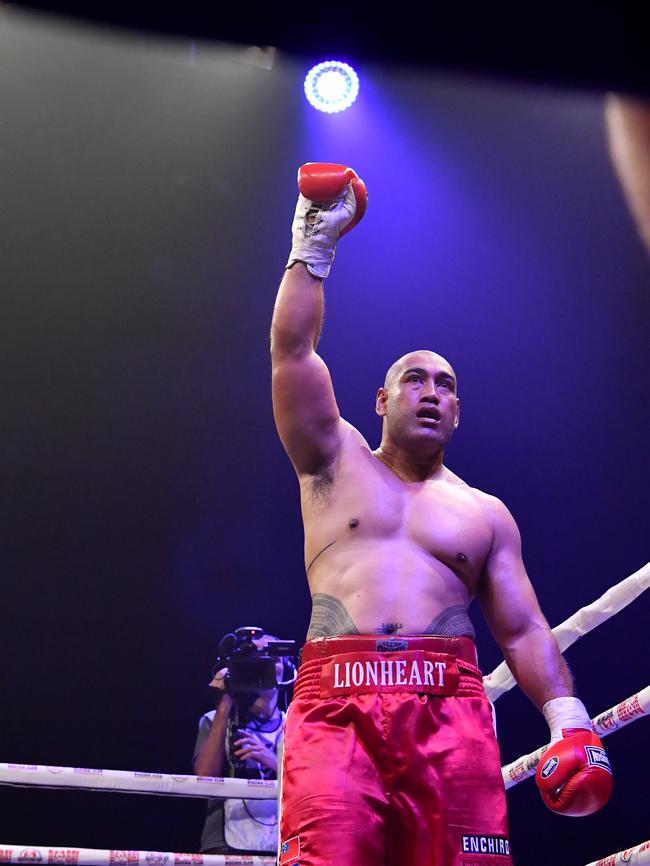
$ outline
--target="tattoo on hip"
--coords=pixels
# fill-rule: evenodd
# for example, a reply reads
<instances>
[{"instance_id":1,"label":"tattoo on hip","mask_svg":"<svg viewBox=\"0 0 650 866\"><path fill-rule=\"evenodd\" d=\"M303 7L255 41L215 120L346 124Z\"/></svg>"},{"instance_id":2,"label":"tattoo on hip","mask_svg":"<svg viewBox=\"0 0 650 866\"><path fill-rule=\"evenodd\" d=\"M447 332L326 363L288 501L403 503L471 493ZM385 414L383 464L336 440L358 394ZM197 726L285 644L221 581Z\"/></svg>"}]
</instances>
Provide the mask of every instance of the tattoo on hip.
<instances>
[{"instance_id":1,"label":"tattoo on hip","mask_svg":"<svg viewBox=\"0 0 650 866\"><path fill-rule=\"evenodd\" d=\"M447 636L466 636L475 639L475 631L466 608L462 605L454 605L447 608L437 615L427 627L423 634Z\"/></svg>"},{"instance_id":2,"label":"tattoo on hip","mask_svg":"<svg viewBox=\"0 0 650 866\"><path fill-rule=\"evenodd\" d=\"M323 637L331 637L339 635L358 635L359 631L342 602L334 597L324 593L316 593L313 597L312 613L307 635L307 640Z\"/></svg>"}]
</instances>

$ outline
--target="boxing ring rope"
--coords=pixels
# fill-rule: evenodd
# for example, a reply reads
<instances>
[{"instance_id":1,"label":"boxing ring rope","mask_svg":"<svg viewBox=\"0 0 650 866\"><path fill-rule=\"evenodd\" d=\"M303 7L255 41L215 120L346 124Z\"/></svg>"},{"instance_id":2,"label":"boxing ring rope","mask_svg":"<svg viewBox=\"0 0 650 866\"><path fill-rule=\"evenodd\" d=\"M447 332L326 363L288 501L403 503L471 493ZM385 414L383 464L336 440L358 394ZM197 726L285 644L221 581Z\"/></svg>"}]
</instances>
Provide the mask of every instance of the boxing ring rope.
<instances>
[{"instance_id":1,"label":"boxing ring rope","mask_svg":"<svg viewBox=\"0 0 650 866\"><path fill-rule=\"evenodd\" d=\"M182 797L256 799L277 799L277 780L272 780L211 777L116 770L64 767L8 763L0 763L0 784L20 787L35 786L70 789L83 788L94 791L111 791L117 793L131 793Z\"/></svg>"},{"instance_id":2,"label":"boxing ring rope","mask_svg":"<svg viewBox=\"0 0 650 866\"><path fill-rule=\"evenodd\" d=\"M633 847L605 857L586 865L589 866L625 866L625 864L646 864L650 863L650 840Z\"/></svg>"},{"instance_id":3,"label":"boxing ring rope","mask_svg":"<svg viewBox=\"0 0 650 866\"><path fill-rule=\"evenodd\" d=\"M594 731L602 738L650 713L650 685L592 719ZM548 748L548 744L531 753L521 757L509 764L502 767L502 772L505 788L509 789L524 780L534 775L538 763L541 757Z\"/></svg>"},{"instance_id":4,"label":"boxing ring rope","mask_svg":"<svg viewBox=\"0 0 650 866\"><path fill-rule=\"evenodd\" d=\"M278 781L269 780L208 777L129 771L6 763L0 763L0 784L17 787L42 787L52 789L84 789L92 791L200 798L277 799ZM0 843L0 863L38 864L43 863L70 866L276 866L276 857L240 854L218 855L183 853L20 845Z\"/></svg>"},{"instance_id":5,"label":"boxing ring rope","mask_svg":"<svg viewBox=\"0 0 650 866\"><path fill-rule=\"evenodd\" d=\"M190 854L163 852L39 846L4 845L0 842L0 862L5 863L34 864L63 864L63 866L275 866L277 860L275 856L264 856L240 854L226 855Z\"/></svg>"},{"instance_id":6,"label":"boxing ring rope","mask_svg":"<svg viewBox=\"0 0 650 866\"><path fill-rule=\"evenodd\" d=\"M49 788L83 788L88 790L204 798L219 797L230 797L244 799L277 799L277 780L267 780L185 776L128 771L0 763L0 784L22 787L37 786ZM595 733L602 738L650 713L650 685L592 719ZM503 767L502 773L506 790L533 775L541 757L549 746L545 745Z\"/></svg>"},{"instance_id":7,"label":"boxing ring rope","mask_svg":"<svg viewBox=\"0 0 650 866\"><path fill-rule=\"evenodd\" d=\"M622 610L646 590L650 587L650 563L646 563L641 569L612 587L593 603L579 610L552 630L562 653L580 638ZM506 663L502 662L493 672L483 678L483 682L488 699L493 702L515 685L515 680Z\"/></svg>"},{"instance_id":8,"label":"boxing ring rope","mask_svg":"<svg viewBox=\"0 0 650 866\"><path fill-rule=\"evenodd\" d=\"M80 849L46 846L38 846L4 845L0 843L0 862L20 864L48 863L63 864L67 866L276 866L276 857L234 855L182 854L178 853L125 850L118 850L79 848ZM628 864L650 864L650 840L633 847L587 864L587 866L624 866Z\"/></svg>"}]
</instances>

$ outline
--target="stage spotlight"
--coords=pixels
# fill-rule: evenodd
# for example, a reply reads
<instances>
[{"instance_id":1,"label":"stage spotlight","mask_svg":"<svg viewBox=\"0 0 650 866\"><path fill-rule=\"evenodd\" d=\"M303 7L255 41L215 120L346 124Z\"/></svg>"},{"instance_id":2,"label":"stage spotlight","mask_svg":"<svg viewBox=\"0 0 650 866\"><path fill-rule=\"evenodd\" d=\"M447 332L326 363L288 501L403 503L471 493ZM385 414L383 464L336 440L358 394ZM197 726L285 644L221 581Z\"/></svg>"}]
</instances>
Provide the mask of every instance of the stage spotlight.
<instances>
[{"instance_id":1,"label":"stage spotlight","mask_svg":"<svg viewBox=\"0 0 650 866\"><path fill-rule=\"evenodd\" d=\"M313 67L308 73L305 79L304 88L307 99L314 108L327 113L334 113L342 111L350 107L357 97L359 90L359 79L353 68L346 63L329 60L321 63Z\"/></svg>"}]
</instances>

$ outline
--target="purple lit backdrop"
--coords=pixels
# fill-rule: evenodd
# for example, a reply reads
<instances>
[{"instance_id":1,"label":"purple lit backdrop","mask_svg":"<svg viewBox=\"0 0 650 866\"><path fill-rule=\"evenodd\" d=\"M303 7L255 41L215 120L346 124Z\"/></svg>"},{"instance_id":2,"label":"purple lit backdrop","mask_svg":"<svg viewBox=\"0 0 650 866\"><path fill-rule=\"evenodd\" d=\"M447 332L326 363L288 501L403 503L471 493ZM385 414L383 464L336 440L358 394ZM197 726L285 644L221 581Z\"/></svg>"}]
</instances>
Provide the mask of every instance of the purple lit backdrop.
<instances>
[{"instance_id":1,"label":"purple lit backdrop","mask_svg":"<svg viewBox=\"0 0 650 866\"><path fill-rule=\"evenodd\" d=\"M258 622L281 636L303 639L309 616L296 481L274 433L270 408L268 334L274 292L285 261L298 164L313 159L353 164L369 185L368 217L340 246L327 291L327 316L321 351L331 368L342 412L375 444L379 433L373 395L392 359L412 348L431 347L449 357L459 374L464 415L447 461L467 482L503 497L521 525L526 561L548 619L555 624L648 560L648 336L650 270L607 161L599 96L501 85L374 67L359 68L363 91L350 113L325 117L308 108L301 93L304 65L281 58L270 72L245 64L235 48L150 41L36 23L7 13L0 27L0 171L4 370L4 591L1 732L4 760L188 772L198 714L207 708L205 685L220 635L243 622ZM0 789L0 841L101 847L195 850L203 804L175 800ZM585 863L648 837L640 780L648 769L647 720L606 741L618 774L615 797L602 815L576 822L549 815L529 781L509 794L513 842L519 863L547 865L549 837L565 863ZM584 701L596 713L645 685L648 599L642 599L568 652ZM497 704L504 761L542 743L546 724L520 693L512 692ZM498 662L498 653L476 613L482 662L487 671Z\"/></svg>"}]
</instances>

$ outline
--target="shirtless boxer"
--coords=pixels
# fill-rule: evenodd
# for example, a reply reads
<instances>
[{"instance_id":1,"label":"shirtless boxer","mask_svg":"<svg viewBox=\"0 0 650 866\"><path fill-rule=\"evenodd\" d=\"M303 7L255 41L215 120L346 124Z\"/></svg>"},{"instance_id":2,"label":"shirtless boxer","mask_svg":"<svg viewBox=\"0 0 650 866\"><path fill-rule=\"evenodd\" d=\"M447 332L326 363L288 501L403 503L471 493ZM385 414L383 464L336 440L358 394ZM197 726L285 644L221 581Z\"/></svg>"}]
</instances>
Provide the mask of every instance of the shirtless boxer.
<instances>
[{"instance_id":1,"label":"shirtless boxer","mask_svg":"<svg viewBox=\"0 0 650 866\"><path fill-rule=\"evenodd\" d=\"M523 567L518 526L499 499L470 487L443 464L444 450L460 420L456 374L447 360L428 349L409 352L392 365L376 398L376 412L382 419L382 443L374 451L356 429L340 417L328 369L316 352L323 316L323 280L329 273L337 238L358 223L366 207L365 188L351 168L310 163L299 172L300 194L293 224L293 247L276 301L272 326L273 403L278 433L299 477L305 533L305 562L314 608L285 733L280 866L362 866L507 864L511 862L498 749L476 659L468 605L476 594L485 618L519 684L548 719L553 744L537 772L544 802L556 811L577 815L593 812L607 802L612 784L609 763L581 702L573 696L572 681Z\"/></svg>"}]
</instances>

